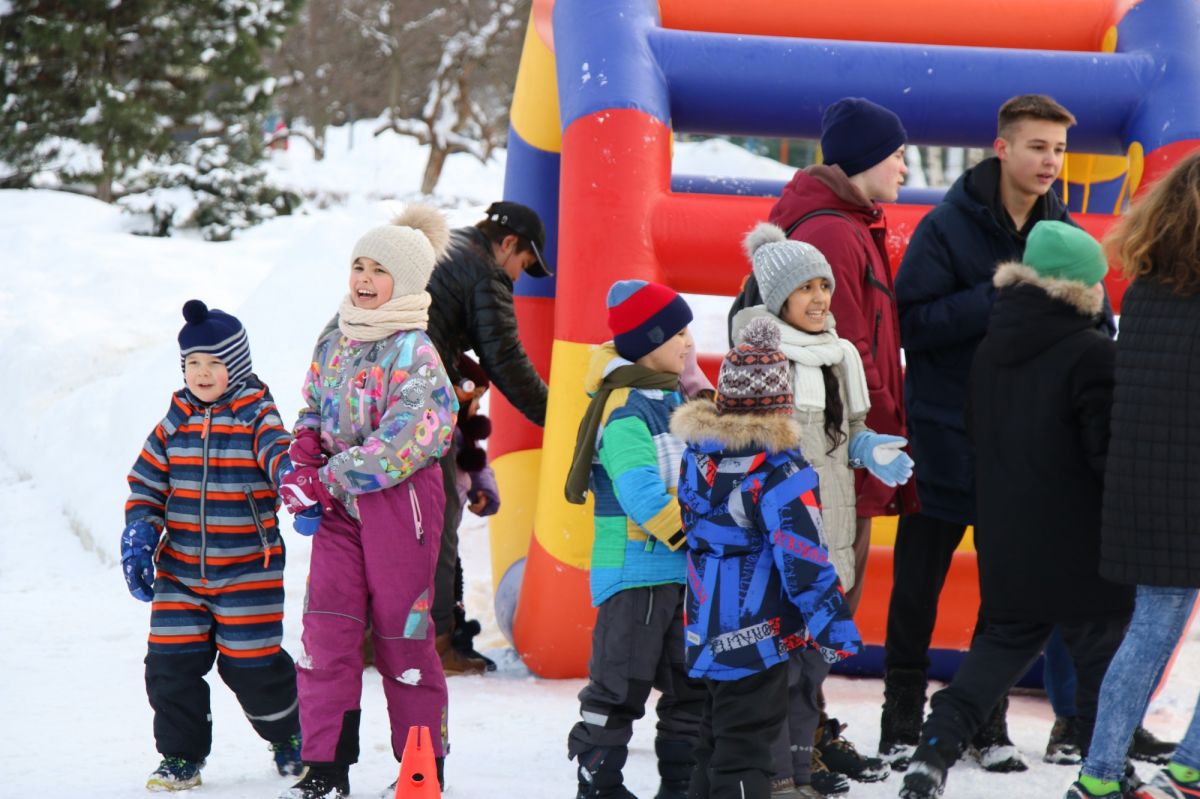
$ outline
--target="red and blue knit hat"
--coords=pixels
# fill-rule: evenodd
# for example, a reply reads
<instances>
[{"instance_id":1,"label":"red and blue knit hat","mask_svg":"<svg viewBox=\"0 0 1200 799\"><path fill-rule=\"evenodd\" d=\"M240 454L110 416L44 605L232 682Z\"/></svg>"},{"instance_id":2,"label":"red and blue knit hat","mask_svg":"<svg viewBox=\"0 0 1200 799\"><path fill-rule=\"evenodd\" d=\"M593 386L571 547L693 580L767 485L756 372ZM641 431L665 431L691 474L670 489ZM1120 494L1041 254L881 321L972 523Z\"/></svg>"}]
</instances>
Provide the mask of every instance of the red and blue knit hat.
<instances>
[{"instance_id":1,"label":"red and blue knit hat","mask_svg":"<svg viewBox=\"0 0 1200 799\"><path fill-rule=\"evenodd\" d=\"M689 306L675 291L663 285L641 280L619 280L612 285L607 296L608 324L614 336L614 344L619 355L630 361L635 361L656 349L691 323L693 315Z\"/></svg>"},{"instance_id":2,"label":"red and blue knit hat","mask_svg":"<svg viewBox=\"0 0 1200 799\"><path fill-rule=\"evenodd\" d=\"M186 321L178 336L181 356L181 366L186 371L186 360L189 355L197 353L209 354L218 357L227 369L229 388L235 388L245 381L252 372L249 344L243 325L236 317L217 309L210 309L201 300L193 299L183 305L183 315Z\"/></svg>"}]
</instances>

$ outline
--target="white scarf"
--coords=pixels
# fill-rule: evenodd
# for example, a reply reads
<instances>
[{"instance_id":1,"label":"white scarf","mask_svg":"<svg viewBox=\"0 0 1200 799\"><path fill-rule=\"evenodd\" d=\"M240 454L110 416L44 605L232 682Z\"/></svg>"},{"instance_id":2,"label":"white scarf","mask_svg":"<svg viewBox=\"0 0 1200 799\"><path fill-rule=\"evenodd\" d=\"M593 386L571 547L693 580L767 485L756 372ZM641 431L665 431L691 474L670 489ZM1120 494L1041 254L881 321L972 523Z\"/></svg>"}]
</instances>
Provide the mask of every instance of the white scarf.
<instances>
[{"instance_id":1,"label":"white scarf","mask_svg":"<svg viewBox=\"0 0 1200 799\"><path fill-rule=\"evenodd\" d=\"M814 334L801 331L771 314L761 305L739 311L734 321L735 330L739 331L754 318L763 317L772 321L779 330L781 338L780 349L792 364L794 405L797 409L824 411L826 404L825 385L821 367L843 364L841 384L846 394L848 414L865 414L870 408L869 392L860 354L852 342L838 337L832 313L827 314L824 332Z\"/></svg>"},{"instance_id":2,"label":"white scarf","mask_svg":"<svg viewBox=\"0 0 1200 799\"><path fill-rule=\"evenodd\" d=\"M426 329L428 322L428 309L432 302L430 293L423 291L415 294L407 294L394 297L376 309L363 309L354 305L350 293L343 299L338 311L338 326L342 333L351 339L361 341L376 341L381 340L401 330Z\"/></svg>"}]
</instances>

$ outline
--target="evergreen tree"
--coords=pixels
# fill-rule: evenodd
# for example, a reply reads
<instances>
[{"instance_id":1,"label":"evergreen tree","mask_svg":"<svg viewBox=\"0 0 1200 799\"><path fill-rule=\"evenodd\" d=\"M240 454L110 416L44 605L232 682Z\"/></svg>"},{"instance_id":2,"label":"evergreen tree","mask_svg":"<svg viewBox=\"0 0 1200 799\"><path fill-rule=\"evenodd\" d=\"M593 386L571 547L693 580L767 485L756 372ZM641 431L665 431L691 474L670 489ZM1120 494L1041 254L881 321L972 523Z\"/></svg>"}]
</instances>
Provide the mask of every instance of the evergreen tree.
<instances>
[{"instance_id":1,"label":"evergreen tree","mask_svg":"<svg viewBox=\"0 0 1200 799\"><path fill-rule=\"evenodd\" d=\"M143 160L170 156L185 140L232 131L258 131L257 118L265 109L272 82L262 62L262 50L276 47L302 0L74 0L11 0L0 21L0 128L7 132L0 140L0 185L27 185L37 171L56 171L65 181L82 180L94 184L97 197L111 202L116 184L128 170ZM66 161L64 144L81 142L95 157Z\"/></svg>"}]
</instances>

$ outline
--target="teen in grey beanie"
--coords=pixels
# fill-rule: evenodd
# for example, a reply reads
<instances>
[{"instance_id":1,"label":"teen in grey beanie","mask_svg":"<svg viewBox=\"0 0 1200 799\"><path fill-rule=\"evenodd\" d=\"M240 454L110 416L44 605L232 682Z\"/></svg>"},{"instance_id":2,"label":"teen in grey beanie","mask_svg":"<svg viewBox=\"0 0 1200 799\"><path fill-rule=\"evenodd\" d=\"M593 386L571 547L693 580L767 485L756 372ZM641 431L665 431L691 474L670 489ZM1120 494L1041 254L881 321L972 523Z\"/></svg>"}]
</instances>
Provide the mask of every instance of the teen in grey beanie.
<instances>
[{"instance_id":1,"label":"teen in grey beanie","mask_svg":"<svg viewBox=\"0 0 1200 799\"><path fill-rule=\"evenodd\" d=\"M761 222L744 238L744 248L752 263L752 268L767 310L773 315L778 316L783 305L794 290L813 278L821 277L829 280L831 293L836 287L832 269L825 257L817 248L807 243L787 239L785 232L773 223Z\"/></svg>"}]
</instances>

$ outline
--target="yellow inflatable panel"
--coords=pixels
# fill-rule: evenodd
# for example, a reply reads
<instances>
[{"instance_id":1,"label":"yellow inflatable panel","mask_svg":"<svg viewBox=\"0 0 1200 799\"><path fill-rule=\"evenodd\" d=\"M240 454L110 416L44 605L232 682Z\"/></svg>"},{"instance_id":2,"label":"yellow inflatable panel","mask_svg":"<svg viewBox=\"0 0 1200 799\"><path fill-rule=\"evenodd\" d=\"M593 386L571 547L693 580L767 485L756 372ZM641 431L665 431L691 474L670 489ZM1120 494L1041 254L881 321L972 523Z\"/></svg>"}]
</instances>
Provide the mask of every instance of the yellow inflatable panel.
<instances>
[{"instance_id":1,"label":"yellow inflatable panel","mask_svg":"<svg viewBox=\"0 0 1200 799\"><path fill-rule=\"evenodd\" d=\"M539 36L532 17L527 30L510 113L510 118L513 128L525 143L547 152L561 153L562 143L554 55Z\"/></svg>"},{"instance_id":2,"label":"yellow inflatable panel","mask_svg":"<svg viewBox=\"0 0 1200 799\"><path fill-rule=\"evenodd\" d=\"M520 450L503 455L491 462L502 501L498 513L489 519L489 531L493 581L494 589L512 564L526 556L532 533L542 450Z\"/></svg>"},{"instance_id":3,"label":"yellow inflatable panel","mask_svg":"<svg viewBox=\"0 0 1200 799\"><path fill-rule=\"evenodd\" d=\"M891 516L877 517L873 519L871 538L871 545L891 547L895 545L898 521L899 517ZM974 552L973 533L973 527L969 526L962 540L956 549L957 552Z\"/></svg>"},{"instance_id":4,"label":"yellow inflatable panel","mask_svg":"<svg viewBox=\"0 0 1200 799\"><path fill-rule=\"evenodd\" d=\"M591 353L591 345L555 340L553 344L545 431L543 439L542 468L534 527L537 540L541 547L559 562L578 569L589 569L594 533L592 500L590 495L585 505L572 505L564 499L564 486L574 451L578 426L586 410L588 399L584 389L584 381Z\"/></svg>"}]
</instances>

